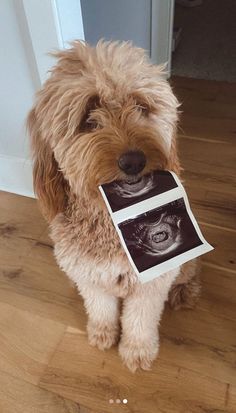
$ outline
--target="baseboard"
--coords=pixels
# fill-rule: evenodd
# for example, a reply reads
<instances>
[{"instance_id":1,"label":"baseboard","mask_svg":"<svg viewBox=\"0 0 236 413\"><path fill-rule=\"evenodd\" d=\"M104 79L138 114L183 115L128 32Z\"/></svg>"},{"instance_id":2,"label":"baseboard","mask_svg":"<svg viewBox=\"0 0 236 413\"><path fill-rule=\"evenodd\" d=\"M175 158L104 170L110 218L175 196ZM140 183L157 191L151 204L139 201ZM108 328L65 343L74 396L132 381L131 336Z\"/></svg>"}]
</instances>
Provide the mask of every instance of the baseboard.
<instances>
[{"instance_id":1,"label":"baseboard","mask_svg":"<svg viewBox=\"0 0 236 413\"><path fill-rule=\"evenodd\" d=\"M9 192L17 194L34 198L33 186L32 179L32 164L30 160L2 155L0 155L0 190Z\"/></svg>"}]
</instances>

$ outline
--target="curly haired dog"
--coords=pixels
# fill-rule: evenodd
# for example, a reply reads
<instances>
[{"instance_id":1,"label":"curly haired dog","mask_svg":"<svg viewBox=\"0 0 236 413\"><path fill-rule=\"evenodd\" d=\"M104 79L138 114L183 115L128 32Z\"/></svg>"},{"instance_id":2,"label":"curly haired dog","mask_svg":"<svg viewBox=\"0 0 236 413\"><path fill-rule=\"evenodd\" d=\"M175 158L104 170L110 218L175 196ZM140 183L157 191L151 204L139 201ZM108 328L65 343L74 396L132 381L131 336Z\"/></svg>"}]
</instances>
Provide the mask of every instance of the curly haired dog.
<instances>
[{"instance_id":1,"label":"curly haired dog","mask_svg":"<svg viewBox=\"0 0 236 413\"><path fill-rule=\"evenodd\" d=\"M55 255L59 265L75 283L84 300L88 316L87 328L89 343L101 349L107 349L120 340L119 351L124 362L134 372L138 367L149 369L158 352L159 343L158 326L165 302L168 298L172 307L191 306L199 295L199 284L193 262L171 271L145 284L140 283L130 265L99 191L98 185L118 179L135 184L144 174L157 169L167 169L179 174L180 168L176 148L177 100L162 73L162 68L151 64L142 49L133 47L130 43L100 41L95 48L76 40L70 49L53 53L59 59L49 78L37 96L36 103L29 115L28 122L34 157L34 186L43 213L50 224L52 238L55 244Z\"/></svg>"}]
</instances>

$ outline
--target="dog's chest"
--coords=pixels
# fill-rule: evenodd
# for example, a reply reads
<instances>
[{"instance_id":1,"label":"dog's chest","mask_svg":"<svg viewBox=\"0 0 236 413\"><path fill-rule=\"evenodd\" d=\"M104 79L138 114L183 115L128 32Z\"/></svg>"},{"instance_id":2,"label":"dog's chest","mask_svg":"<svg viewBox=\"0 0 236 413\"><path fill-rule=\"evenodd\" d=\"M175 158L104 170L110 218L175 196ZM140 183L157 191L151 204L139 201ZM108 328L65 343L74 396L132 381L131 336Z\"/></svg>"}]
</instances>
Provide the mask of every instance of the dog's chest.
<instances>
[{"instance_id":1,"label":"dog's chest","mask_svg":"<svg viewBox=\"0 0 236 413\"><path fill-rule=\"evenodd\" d=\"M118 260L123 262L127 269L128 261L127 257L122 247L117 233L114 227L110 217L107 211L92 211L92 209L88 207L87 209L78 209L72 213L69 217L62 214L57 215L51 225L51 235L55 245L55 250L58 251L57 257L58 259L70 256L72 260L85 258L91 262L97 263L101 263L104 261L111 263Z\"/></svg>"}]
</instances>

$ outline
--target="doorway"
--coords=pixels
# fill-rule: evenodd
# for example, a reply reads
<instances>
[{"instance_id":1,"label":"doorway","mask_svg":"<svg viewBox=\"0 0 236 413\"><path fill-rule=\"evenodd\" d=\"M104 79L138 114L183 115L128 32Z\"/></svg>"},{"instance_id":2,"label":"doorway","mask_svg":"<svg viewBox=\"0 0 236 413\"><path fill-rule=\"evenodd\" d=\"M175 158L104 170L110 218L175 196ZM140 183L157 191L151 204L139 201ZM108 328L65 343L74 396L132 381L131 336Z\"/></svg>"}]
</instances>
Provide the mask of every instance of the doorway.
<instances>
[{"instance_id":1,"label":"doorway","mask_svg":"<svg viewBox=\"0 0 236 413\"><path fill-rule=\"evenodd\" d=\"M174 34L178 36L176 49L172 54L172 75L200 79L236 82L236 27L235 23L236 13L236 0L204 0L200 1L190 0L175 0L174 28Z\"/></svg>"}]
</instances>

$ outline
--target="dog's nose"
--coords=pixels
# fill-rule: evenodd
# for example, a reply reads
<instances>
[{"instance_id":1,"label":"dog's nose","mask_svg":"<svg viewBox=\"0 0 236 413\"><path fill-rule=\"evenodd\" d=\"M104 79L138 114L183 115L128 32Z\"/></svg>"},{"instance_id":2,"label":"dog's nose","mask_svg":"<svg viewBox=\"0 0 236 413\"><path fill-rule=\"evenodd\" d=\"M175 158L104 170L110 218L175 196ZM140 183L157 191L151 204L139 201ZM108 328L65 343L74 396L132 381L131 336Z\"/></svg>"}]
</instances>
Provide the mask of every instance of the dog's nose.
<instances>
[{"instance_id":1,"label":"dog's nose","mask_svg":"<svg viewBox=\"0 0 236 413\"><path fill-rule=\"evenodd\" d=\"M133 175L137 174L143 170L146 164L146 159L145 155L142 151L138 150L131 150L121 155L118 161L119 168L124 172L129 175Z\"/></svg>"}]
</instances>

